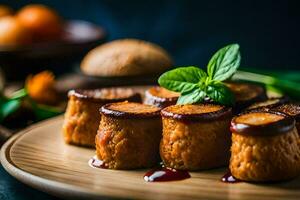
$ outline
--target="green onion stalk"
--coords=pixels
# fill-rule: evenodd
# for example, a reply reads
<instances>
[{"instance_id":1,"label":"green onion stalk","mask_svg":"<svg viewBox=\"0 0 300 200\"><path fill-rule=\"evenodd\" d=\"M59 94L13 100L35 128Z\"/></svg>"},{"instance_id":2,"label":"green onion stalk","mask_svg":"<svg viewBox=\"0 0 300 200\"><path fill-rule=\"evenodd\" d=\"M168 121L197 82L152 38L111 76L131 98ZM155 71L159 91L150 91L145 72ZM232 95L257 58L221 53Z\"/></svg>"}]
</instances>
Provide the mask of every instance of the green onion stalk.
<instances>
[{"instance_id":1,"label":"green onion stalk","mask_svg":"<svg viewBox=\"0 0 300 200\"><path fill-rule=\"evenodd\" d=\"M236 72L232 78L232 80L245 81L257 83L266 85L268 89L269 88L273 89L278 90L282 93L287 95L290 97L295 100L300 100L300 83L298 82L286 79L268 75L255 73L251 72L243 71L241 71L240 70Z\"/></svg>"}]
</instances>

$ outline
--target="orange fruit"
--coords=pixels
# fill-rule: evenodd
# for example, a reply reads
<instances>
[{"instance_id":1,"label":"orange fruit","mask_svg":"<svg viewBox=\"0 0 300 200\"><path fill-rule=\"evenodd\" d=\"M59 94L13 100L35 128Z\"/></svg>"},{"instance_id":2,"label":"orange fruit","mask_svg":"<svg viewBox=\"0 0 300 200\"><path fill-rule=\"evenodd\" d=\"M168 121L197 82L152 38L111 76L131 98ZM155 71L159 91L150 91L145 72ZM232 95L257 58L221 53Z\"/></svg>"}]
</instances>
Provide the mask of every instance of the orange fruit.
<instances>
[{"instance_id":1,"label":"orange fruit","mask_svg":"<svg viewBox=\"0 0 300 200\"><path fill-rule=\"evenodd\" d=\"M58 14L52 9L46 6L37 4L32 4L24 7L18 12L17 17L21 24L27 28L32 32L35 41L42 41L53 40L58 39L61 33L62 29L62 21Z\"/></svg>"},{"instance_id":2,"label":"orange fruit","mask_svg":"<svg viewBox=\"0 0 300 200\"><path fill-rule=\"evenodd\" d=\"M8 16L13 14L13 10L9 7L5 5L0 5L0 17Z\"/></svg>"},{"instance_id":3,"label":"orange fruit","mask_svg":"<svg viewBox=\"0 0 300 200\"><path fill-rule=\"evenodd\" d=\"M14 17L8 16L6 17L1 17L0 20L0 45L15 45L26 44L31 42L31 36L27 29L18 22Z\"/></svg>"}]
</instances>

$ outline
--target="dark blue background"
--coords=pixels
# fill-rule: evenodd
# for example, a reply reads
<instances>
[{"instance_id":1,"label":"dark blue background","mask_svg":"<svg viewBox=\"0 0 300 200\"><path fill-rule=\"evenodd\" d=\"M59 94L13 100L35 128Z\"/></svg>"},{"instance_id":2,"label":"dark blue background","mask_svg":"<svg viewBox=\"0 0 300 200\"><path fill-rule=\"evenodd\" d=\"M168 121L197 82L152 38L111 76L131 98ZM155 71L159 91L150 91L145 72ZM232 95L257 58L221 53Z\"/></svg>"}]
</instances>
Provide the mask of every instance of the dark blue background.
<instances>
[{"instance_id":1,"label":"dark blue background","mask_svg":"<svg viewBox=\"0 0 300 200\"><path fill-rule=\"evenodd\" d=\"M243 58L242 65L247 67L266 68L270 69L275 68L283 68L300 69L299 62L300 40L300 19L299 4L296 0L292 1L288 0L276 1L266 0L244 1L235 1L231 0L221 1L211 0L207 1L177 0L153 0L149 1L137 0L120 1L114 0L45 0L36 1L14 0L2 0L2 2L10 5L17 9L26 4L36 2L43 3L55 8L65 19L84 19L101 25L108 30L110 40L119 38L130 37L139 38L155 42L163 46L171 53L175 60L177 65L198 65L202 67L206 66L208 60L214 51L226 44L236 42L240 44Z\"/></svg>"},{"instance_id":2,"label":"dark blue background","mask_svg":"<svg viewBox=\"0 0 300 200\"><path fill-rule=\"evenodd\" d=\"M109 40L129 37L147 40L160 44L170 52L176 61L176 65L197 65L204 67L212 53L219 48L229 43L237 42L241 45L242 57L242 65L248 67L273 69L278 68L300 69L299 57L300 53L300 19L299 4L295 1L284 0L280 1L261 0L251 1L237 1L229 0L217 1L213 0L199 1L154 0L150 1L136 0L127 1L105 0L46 0L36 1L14 0L2 0L1 3L9 5L17 9L28 3L41 3L46 4L54 8L66 19L84 19L102 25L109 33ZM51 199L44 194L33 190L16 181L0 168L0 199Z\"/></svg>"}]
</instances>

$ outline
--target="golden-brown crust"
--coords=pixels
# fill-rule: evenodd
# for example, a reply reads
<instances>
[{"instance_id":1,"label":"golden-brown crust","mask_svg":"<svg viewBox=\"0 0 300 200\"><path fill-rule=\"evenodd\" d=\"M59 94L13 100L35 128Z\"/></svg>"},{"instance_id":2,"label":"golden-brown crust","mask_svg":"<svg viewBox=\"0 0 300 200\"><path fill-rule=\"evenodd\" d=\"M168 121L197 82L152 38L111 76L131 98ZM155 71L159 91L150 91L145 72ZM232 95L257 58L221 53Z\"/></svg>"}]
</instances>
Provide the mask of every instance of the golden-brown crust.
<instances>
[{"instance_id":1,"label":"golden-brown crust","mask_svg":"<svg viewBox=\"0 0 300 200\"><path fill-rule=\"evenodd\" d=\"M125 102L112 103L102 106L100 110L101 114L106 115L108 115L112 117L127 118L141 118L158 117L160 114L160 109L154 106L139 103L129 102L125 101Z\"/></svg>"},{"instance_id":2,"label":"golden-brown crust","mask_svg":"<svg viewBox=\"0 0 300 200\"><path fill-rule=\"evenodd\" d=\"M275 135L271 137L260 136L244 135L233 133L232 138L231 156L229 168L233 176L241 180L250 181L277 181L286 180L298 176L300 171L300 140L295 127L293 130L285 134Z\"/></svg>"},{"instance_id":3,"label":"golden-brown crust","mask_svg":"<svg viewBox=\"0 0 300 200\"><path fill-rule=\"evenodd\" d=\"M246 134L265 136L270 136L278 134L283 134L289 132L293 129L295 125L295 121L292 117L287 115L283 113L271 111L253 110L249 112L242 113L232 119L230 129L237 134Z\"/></svg>"},{"instance_id":4,"label":"golden-brown crust","mask_svg":"<svg viewBox=\"0 0 300 200\"><path fill-rule=\"evenodd\" d=\"M267 98L266 92L264 87L258 85L247 83L231 82L227 82L226 85L233 93L235 97L236 102L234 108L233 108L235 113L237 113L246 108L252 104L256 102L265 101Z\"/></svg>"},{"instance_id":5,"label":"golden-brown crust","mask_svg":"<svg viewBox=\"0 0 300 200\"><path fill-rule=\"evenodd\" d=\"M99 123L100 119L99 109L102 105L94 102L86 102L79 99L72 95L69 99L68 105L65 114L63 128L63 133L64 139L66 143L78 145L82 146L95 147L95 137Z\"/></svg>"},{"instance_id":6,"label":"golden-brown crust","mask_svg":"<svg viewBox=\"0 0 300 200\"><path fill-rule=\"evenodd\" d=\"M95 145L95 135L96 135L100 120L100 115L99 110L104 104L121 100L136 101L140 101L140 96L136 94L126 90L125 89L123 94L122 91L124 90L111 89L100 90L83 90L73 91L69 92L69 100L65 115L64 123L63 128L63 133L66 143L74 144L76 145L94 147ZM119 98L119 94L121 94L121 98Z\"/></svg>"},{"instance_id":7,"label":"golden-brown crust","mask_svg":"<svg viewBox=\"0 0 300 200\"><path fill-rule=\"evenodd\" d=\"M295 118L297 121L300 120L300 105L295 103L291 103L287 104L284 104L277 107L271 110L278 111L279 111L287 114Z\"/></svg>"},{"instance_id":8,"label":"golden-brown crust","mask_svg":"<svg viewBox=\"0 0 300 200\"><path fill-rule=\"evenodd\" d=\"M160 154L163 161L167 167L184 170L200 170L223 166L227 164L229 160L230 153L229 151L231 142L230 139L230 133L229 129L231 117L231 109L229 114L227 114L222 117L219 115L214 115L214 120L188 120L188 118L183 119L175 117L165 116L162 113L163 125L163 138L160 145ZM178 107L173 107L173 109Z\"/></svg>"},{"instance_id":9,"label":"golden-brown crust","mask_svg":"<svg viewBox=\"0 0 300 200\"><path fill-rule=\"evenodd\" d=\"M241 123L241 124L245 124L251 126L259 126L268 124L275 123L283 119L284 117L283 115L273 114L275 113L263 112L248 112L250 113L243 114L238 116L234 118L234 122L238 124Z\"/></svg>"},{"instance_id":10,"label":"golden-brown crust","mask_svg":"<svg viewBox=\"0 0 300 200\"><path fill-rule=\"evenodd\" d=\"M177 100L180 95L179 93L170 91L164 88L157 86L153 87L152 87L145 92L145 98L144 103L149 105L153 105L158 107L160 108L164 108L168 106L176 104Z\"/></svg>"},{"instance_id":11,"label":"golden-brown crust","mask_svg":"<svg viewBox=\"0 0 300 200\"><path fill-rule=\"evenodd\" d=\"M279 106L288 102L289 100L289 98L285 96L281 97L276 97L270 98L264 101L254 103L245 109L248 110L257 110L259 109L266 110L266 111Z\"/></svg>"},{"instance_id":12,"label":"golden-brown crust","mask_svg":"<svg viewBox=\"0 0 300 200\"><path fill-rule=\"evenodd\" d=\"M161 120L159 116L148 118L118 118L108 115L102 114L101 120L96 138L96 146L98 158L104 161L108 168L113 169L127 169L146 168L151 167L157 164L159 160L159 144L161 137Z\"/></svg>"},{"instance_id":13,"label":"golden-brown crust","mask_svg":"<svg viewBox=\"0 0 300 200\"><path fill-rule=\"evenodd\" d=\"M204 103L206 104L199 104L175 105L167 107L161 111L161 115L164 117L168 117L177 119L186 120L194 120L198 121L200 120L205 121L214 119L218 119L225 118L229 116L231 116L231 109L232 108L214 104L208 104Z\"/></svg>"},{"instance_id":14,"label":"golden-brown crust","mask_svg":"<svg viewBox=\"0 0 300 200\"><path fill-rule=\"evenodd\" d=\"M88 53L83 60L81 64L81 68L84 73L88 75L95 76L107 76L111 77L116 76L128 76L146 74L159 74L167 69L172 66L172 60L168 54L164 49L157 45L152 43L140 40L134 39L123 39L110 42L95 48Z\"/></svg>"},{"instance_id":15,"label":"golden-brown crust","mask_svg":"<svg viewBox=\"0 0 300 200\"><path fill-rule=\"evenodd\" d=\"M117 102L126 101L126 100L134 102L141 102L141 96L140 94L133 91L132 89L128 88L103 88L105 89L85 90L79 90L81 89L75 90L70 90L68 93L68 97L73 96L79 99L93 102L105 104L106 103Z\"/></svg>"},{"instance_id":16,"label":"golden-brown crust","mask_svg":"<svg viewBox=\"0 0 300 200\"><path fill-rule=\"evenodd\" d=\"M277 111L279 111L287 114L293 117L294 119L295 117L296 123L296 127L298 131L299 135L300 133L300 105L296 103L287 103L289 104L284 104L274 108L272 108L272 110Z\"/></svg>"}]
</instances>

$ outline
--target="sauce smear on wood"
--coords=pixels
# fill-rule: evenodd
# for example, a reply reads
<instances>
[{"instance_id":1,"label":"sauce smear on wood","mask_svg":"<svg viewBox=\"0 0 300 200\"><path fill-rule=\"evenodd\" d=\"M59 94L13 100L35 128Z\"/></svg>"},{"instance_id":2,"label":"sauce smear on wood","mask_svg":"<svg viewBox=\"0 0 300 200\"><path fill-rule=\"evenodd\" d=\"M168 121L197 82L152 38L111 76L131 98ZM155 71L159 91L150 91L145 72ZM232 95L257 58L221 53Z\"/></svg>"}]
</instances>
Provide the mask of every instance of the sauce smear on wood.
<instances>
[{"instance_id":1,"label":"sauce smear on wood","mask_svg":"<svg viewBox=\"0 0 300 200\"><path fill-rule=\"evenodd\" d=\"M186 179L191 177L188 171L180 170L173 169L162 166L161 167L148 171L144 176L144 180L148 182L158 182L173 181Z\"/></svg>"},{"instance_id":2,"label":"sauce smear on wood","mask_svg":"<svg viewBox=\"0 0 300 200\"><path fill-rule=\"evenodd\" d=\"M230 171L226 173L221 179L222 182L229 183L236 183L241 182L241 181L237 179L232 175Z\"/></svg>"},{"instance_id":3,"label":"sauce smear on wood","mask_svg":"<svg viewBox=\"0 0 300 200\"><path fill-rule=\"evenodd\" d=\"M104 161L98 159L97 156L95 156L91 158L88 163L89 165L89 166L97 168L108 169L107 165L104 163Z\"/></svg>"}]
</instances>

